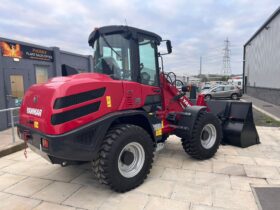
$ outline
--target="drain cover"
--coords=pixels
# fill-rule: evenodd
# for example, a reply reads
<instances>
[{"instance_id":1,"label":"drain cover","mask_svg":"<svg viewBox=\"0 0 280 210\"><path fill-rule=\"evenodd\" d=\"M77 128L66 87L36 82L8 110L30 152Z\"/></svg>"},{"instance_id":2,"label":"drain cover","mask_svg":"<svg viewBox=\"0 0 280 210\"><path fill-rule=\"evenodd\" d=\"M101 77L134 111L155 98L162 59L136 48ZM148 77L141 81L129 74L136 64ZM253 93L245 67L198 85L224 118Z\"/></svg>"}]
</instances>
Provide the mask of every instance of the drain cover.
<instances>
[{"instance_id":1,"label":"drain cover","mask_svg":"<svg viewBox=\"0 0 280 210\"><path fill-rule=\"evenodd\" d=\"M258 200L258 204L259 204L262 210L276 210L280 208L280 187L255 187L253 188L255 192L256 193L254 193L257 200Z\"/></svg>"}]
</instances>

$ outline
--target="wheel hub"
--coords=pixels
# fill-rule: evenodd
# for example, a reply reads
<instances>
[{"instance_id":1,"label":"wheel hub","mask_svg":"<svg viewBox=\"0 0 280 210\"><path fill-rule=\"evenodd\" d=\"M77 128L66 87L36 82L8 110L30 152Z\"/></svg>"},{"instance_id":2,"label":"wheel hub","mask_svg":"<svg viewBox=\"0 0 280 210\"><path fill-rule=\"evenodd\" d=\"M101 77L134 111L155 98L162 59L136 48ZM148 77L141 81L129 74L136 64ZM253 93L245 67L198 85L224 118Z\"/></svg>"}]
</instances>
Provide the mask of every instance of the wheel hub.
<instances>
[{"instance_id":1,"label":"wheel hub","mask_svg":"<svg viewBox=\"0 0 280 210\"><path fill-rule=\"evenodd\" d=\"M202 133L202 140L204 140L204 141L208 139L209 137L209 133L208 132L204 130Z\"/></svg>"},{"instance_id":2,"label":"wheel hub","mask_svg":"<svg viewBox=\"0 0 280 210\"><path fill-rule=\"evenodd\" d=\"M132 152L128 151L124 151L121 157L122 164L123 163L126 165L130 165L133 161L134 160L134 156Z\"/></svg>"},{"instance_id":3,"label":"wheel hub","mask_svg":"<svg viewBox=\"0 0 280 210\"><path fill-rule=\"evenodd\" d=\"M201 144L205 149L209 149L212 148L215 143L217 139L217 132L215 126L212 124L207 124L203 127L200 138L201 142Z\"/></svg>"},{"instance_id":4,"label":"wheel hub","mask_svg":"<svg viewBox=\"0 0 280 210\"><path fill-rule=\"evenodd\" d=\"M118 162L118 168L121 175L127 178L130 178L136 176L141 170L144 164L145 160L145 152L143 146L137 142L132 142L128 144L122 149L122 150L119 155Z\"/></svg>"}]
</instances>

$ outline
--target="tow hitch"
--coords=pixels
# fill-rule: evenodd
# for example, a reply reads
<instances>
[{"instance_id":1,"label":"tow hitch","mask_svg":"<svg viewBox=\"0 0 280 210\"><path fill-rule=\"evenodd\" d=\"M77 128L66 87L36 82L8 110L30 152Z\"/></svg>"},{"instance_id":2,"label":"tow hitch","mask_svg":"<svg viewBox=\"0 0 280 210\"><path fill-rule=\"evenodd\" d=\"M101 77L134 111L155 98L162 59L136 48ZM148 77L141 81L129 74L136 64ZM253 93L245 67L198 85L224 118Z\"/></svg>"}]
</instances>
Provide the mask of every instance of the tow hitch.
<instances>
[{"instance_id":1,"label":"tow hitch","mask_svg":"<svg viewBox=\"0 0 280 210\"><path fill-rule=\"evenodd\" d=\"M24 130L22 135L22 139L23 139L25 144L24 153L25 158L27 159L27 150L28 146L27 143L28 141L31 137L30 131L26 130Z\"/></svg>"}]
</instances>

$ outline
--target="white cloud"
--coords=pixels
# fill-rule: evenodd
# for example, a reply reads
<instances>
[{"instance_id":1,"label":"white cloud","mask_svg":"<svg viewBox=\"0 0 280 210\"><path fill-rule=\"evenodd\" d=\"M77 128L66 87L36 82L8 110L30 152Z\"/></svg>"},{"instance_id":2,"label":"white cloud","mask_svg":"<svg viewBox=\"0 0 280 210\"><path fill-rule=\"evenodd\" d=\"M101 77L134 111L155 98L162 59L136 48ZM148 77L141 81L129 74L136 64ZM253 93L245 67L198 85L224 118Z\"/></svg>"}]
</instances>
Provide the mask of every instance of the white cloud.
<instances>
[{"instance_id":1,"label":"white cloud","mask_svg":"<svg viewBox=\"0 0 280 210\"><path fill-rule=\"evenodd\" d=\"M152 0L148 1L138 0L96 0L92 1L82 0L59 0L55 1L43 0L39 1L31 0L14 1L6 0L2 0L0 6L0 18L1 36L13 39L17 39L47 46L57 46L64 50L80 53L92 53L87 43L88 36L93 29L104 25L121 24L125 24L125 19L129 25L152 31L160 34L163 38L171 39L173 44L173 54L164 56L166 71L172 70L180 74L192 74L198 73L199 65L199 57L203 56L203 71L207 73L221 72L223 40L228 36L232 45L232 69L234 73L242 73L242 46L258 28L272 13L277 7L279 3L277 0L257 1L249 0L235 0L223 1L205 0L201 1L169 0Z\"/></svg>"}]
</instances>

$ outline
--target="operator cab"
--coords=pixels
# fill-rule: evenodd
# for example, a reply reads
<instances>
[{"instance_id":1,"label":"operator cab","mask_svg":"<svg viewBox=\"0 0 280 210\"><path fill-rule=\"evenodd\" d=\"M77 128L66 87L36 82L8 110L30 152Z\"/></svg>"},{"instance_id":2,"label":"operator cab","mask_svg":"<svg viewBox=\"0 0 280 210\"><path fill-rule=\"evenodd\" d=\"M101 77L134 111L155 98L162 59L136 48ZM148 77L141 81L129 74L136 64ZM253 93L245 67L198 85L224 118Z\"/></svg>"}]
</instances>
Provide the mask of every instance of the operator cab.
<instances>
[{"instance_id":1,"label":"operator cab","mask_svg":"<svg viewBox=\"0 0 280 210\"><path fill-rule=\"evenodd\" d=\"M107 26L105 27L95 29L89 36L89 45L93 47L94 51L94 72L106 74L117 80L126 80L138 82L146 85L159 86L159 74L158 53L157 46L161 44L162 38L154 33L131 27L127 26Z\"/></svg>"}]
</instances>

